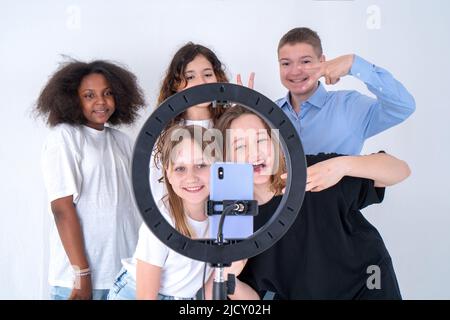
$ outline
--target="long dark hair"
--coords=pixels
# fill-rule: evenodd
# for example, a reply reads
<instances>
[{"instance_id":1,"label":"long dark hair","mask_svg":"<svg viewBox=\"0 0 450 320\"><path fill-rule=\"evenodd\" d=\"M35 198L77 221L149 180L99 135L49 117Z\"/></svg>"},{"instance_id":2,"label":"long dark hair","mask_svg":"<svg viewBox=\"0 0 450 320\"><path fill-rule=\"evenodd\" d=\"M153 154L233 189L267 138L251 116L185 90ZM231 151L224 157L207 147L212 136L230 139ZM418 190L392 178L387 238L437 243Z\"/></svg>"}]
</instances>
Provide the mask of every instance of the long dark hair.
<instances>
[{"instance_id":1,"label":"long dark hair","mask_svg":"<svg viewBox=\"0 0 450 320\"><path fill-rule=\"evenodd\" d=\"M218 82L229 82L224 70L225 70L224 66L212 50L202 45L189 42L176 52L166 72L166 74L162 82L157 103L159 105L170 96L176 93L179 86L185 82L186 80L184 75L187 65L199 55L203 56L211 63L213 70ZM215 122L224 111L222 106L220 104L214 108L210 106L213 120ZM178 123L181 119L183 115L180 115L173 120L173 123Z\"/></svg>"}]
</instances>

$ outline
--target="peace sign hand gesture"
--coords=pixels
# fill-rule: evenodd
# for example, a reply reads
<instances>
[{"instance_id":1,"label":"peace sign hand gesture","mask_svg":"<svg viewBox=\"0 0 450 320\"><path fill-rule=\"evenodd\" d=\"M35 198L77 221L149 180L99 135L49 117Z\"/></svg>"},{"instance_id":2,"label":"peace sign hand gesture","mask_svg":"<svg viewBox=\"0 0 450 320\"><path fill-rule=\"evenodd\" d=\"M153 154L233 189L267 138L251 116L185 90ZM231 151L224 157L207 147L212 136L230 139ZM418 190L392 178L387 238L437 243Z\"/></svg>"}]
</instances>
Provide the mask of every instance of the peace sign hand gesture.
<instances>
[{"instance_id":1,"label":"peace sign hand gesture","mask_svg":"<svg viewBox=\"0 0 450 320\"><path fill-rule=\"evenodd\" d=\"M341 56L332 60L306 65L303 69L309 76L308 80L302 88L305 89L310 87L316 83L320 78L324 77L326 85L333 85L337 83L341 78L349 73L354 59L353 53L348 55Z\"/></svg>"},{"instance_id":2,"label":"peace sign hand gesture","mask_svg":"<svg viewBox=\"0 0 450 320\"><path fill-rule=\"evenodd\" d=\"M254 72L250 72L252 73L250 74L247 87L251 89L255 88L254 87L254 82L255 74ZM242 86L243 85L242 81L241 76L240 74L237 74L237 84Z\"/></svg>"}]
</instances>

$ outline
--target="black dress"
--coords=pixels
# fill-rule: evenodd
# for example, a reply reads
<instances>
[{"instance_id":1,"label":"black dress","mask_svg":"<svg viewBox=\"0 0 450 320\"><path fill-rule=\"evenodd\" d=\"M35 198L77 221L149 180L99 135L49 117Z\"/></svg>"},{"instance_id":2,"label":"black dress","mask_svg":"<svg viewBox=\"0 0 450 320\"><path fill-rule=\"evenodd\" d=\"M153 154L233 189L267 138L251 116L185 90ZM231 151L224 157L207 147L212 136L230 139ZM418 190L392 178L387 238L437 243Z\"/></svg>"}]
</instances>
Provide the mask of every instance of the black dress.
<instances>
[{"instance_id":1,"label":"black dress","mask_svg":"<svg viewBox=\"0 0 450 320\"><path fill-rule=\"evenodd\" d=\"M369 205L382 202L384 195L384 188L375 188L372 180L348 177L344 177L337 185L320 192L306 192L302 207L296 220L286 234L273 246L258 256L249 259L239 278L259 292L272 291L276 293L275 299L401 299L400 293L390 256L378 231L364 217L359 210ZM254 221L255 231L265 224L275 211L282 197L278 195L259 207L259 212ZM336 155L307 156L308 166L327 159Z\"/></svg>"}]
</instances>

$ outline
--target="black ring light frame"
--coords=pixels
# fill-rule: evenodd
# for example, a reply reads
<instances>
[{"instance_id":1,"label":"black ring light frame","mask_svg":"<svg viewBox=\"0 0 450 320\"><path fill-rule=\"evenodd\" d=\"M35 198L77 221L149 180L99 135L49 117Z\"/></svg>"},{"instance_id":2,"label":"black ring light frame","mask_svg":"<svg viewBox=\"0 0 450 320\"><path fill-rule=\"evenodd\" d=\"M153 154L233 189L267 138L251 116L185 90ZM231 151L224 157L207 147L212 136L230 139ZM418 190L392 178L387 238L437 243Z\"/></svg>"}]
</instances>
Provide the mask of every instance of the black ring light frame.
<instances>
[{"instance_id":1,"label":"black ring light frame","mask_svg":"<svg viewBox=\"0 0 450 320\"><path fill-rule=\"evenodd\" d=\"M135 142L132 164L132 175L133 189L136 202L144 221L154 234L159 239L170 248L179 253L190 258L215 264L235 261L255 256L272 246L284 235L295 220L300 210L304 197L306 182L306 161L299 136L291 122L281 109L272 101L256 91L243 86L226 83L214 83L196 86L182 91L168 98L152 113L143 126ZM268 222L251 236L245 239L219 246L210 240L191 239L181 234L169 224L160 212L152 194L149 181L149 167L152 151L159 136L173 118L191 106L215 100L219 103L237 103L251 110L260 116L273 128L279 129L281 143L285 157L287 170L290 174L287 180L286 191L276 211Z\"/></svg>"}]
</instances>

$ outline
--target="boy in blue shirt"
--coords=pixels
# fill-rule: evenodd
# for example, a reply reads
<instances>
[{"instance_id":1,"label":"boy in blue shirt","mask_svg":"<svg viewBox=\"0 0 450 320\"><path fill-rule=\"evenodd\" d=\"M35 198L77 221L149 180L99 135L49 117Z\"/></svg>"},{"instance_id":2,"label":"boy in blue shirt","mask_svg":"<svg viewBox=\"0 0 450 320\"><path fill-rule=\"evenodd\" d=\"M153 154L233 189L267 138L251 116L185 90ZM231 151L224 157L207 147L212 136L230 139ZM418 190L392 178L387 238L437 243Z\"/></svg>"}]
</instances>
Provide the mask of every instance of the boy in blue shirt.
<instances>
[{"instance_id":1,"label":"boy in blue shirt","mask_svg":"<svg viewBox=\"0 0 450 320\"><path fill-rule=\"evenodd\" d=\"M293 123L301 138L305 154L334 153L353 155L359 154L366 139L402 122L415 111L415 101L411 94L387 71L368 62L359 56L352 54L342 56L332 60L326 61L322 51L321 41L317 33L307 28L296 28L291 30L282 37L279 43L278 52L281 82L289 91L285 97L276 101ZM363 81L376 98L369 97L356 91L327 91L319 80L322 76L328 85L336 84L342 77L349 74Z\"/></svg>"}]
</instances>

